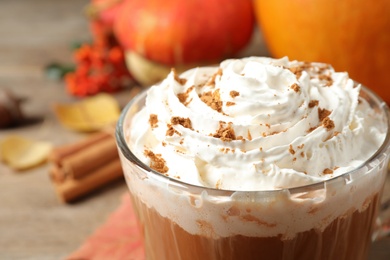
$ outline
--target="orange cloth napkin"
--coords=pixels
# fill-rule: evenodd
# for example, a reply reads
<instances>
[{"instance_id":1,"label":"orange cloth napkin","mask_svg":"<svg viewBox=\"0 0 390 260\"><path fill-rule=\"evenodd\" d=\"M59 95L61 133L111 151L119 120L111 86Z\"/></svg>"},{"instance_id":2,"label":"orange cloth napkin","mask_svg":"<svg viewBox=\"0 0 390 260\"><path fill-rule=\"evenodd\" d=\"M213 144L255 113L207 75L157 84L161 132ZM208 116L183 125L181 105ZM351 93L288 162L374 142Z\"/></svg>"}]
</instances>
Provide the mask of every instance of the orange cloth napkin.
<instances>
[{"instance_id":1,"label":"orange cloth napkin","mask_svg":"<svg viewBox=\"0 0 390 260\"><path fill-rule=\"evenodd\" d=\"M111 214L105 224L104 224L90 237L89 237L81 247L67 258L69 260L108 260L141 260L145 259L143 246L140 231L138 227L136 217L132 207L130 196L126 193L122 198L122 202L116 211Z\"/></svg>"}]
</instances>

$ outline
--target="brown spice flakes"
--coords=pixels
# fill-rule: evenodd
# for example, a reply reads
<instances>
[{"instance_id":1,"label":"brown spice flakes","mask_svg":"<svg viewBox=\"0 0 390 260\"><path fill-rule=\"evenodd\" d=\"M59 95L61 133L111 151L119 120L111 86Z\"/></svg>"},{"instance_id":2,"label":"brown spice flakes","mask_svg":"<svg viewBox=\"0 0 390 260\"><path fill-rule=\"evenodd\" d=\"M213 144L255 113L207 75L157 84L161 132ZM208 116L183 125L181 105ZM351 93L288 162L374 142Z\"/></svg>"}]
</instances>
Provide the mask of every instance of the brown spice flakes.
<instances>
[{"instance_id":1,"label":"brown spice flakes","mask_svg":"<svg viewBox=\"0 0 390 260\"><path fill-rule=\"evenodd\" d=\"M324 74L320 74L319 76L318 74L318 79L322 81L324 81L327 83L324 85L328 86L331 86L333 83L333 78L332 80L331 76Z\"/></svg>"},{"instance_id":2,"label":"brown spice flakes","mask_svg":"<svg viewBox=\"0 0 390 260\"><path fill-rule=\"evenodd\" d=\"M326 129L328 131L332 130L335 126L333 120L332 120L328 117L326 117L326 119L325 117L323 121L322 119L322 124Z\"/></svg>"},{"instance_id":3,"label":"brown spice flakes","mask_svg":"<svg viewBox=\"0 0 390 260\"><path fill-rule=\"evenodd\" d=\"M302 74L303 68L298 66L299 67L293 67L289 68L290 71L295 74L296 78L299 79Z\"/></svg>"},{"instance_id":4,"label":"brown spice flakes","mask_svg":"<svg viewBox=\"0 0 390 260\"><path fill-rule=\"evenodd\" d=\"M174 76L174 78L179 84L184 85L187 81L187 79L181 78L179 77L175 69L173 68L170 70L173 72Z\"/></svg>"},{"instance_id":5,"label":"brown spice flakes","mask_svg":"<svg viewBox=\"0 0 390 260\"><path fill-rule=\"evenodd\" d=\"M167 130L166 135L169 136L173 136L174 134L178 134L180 136L182 135L176 130L175 130L171 124L167 124L168 129Z\"/></svg>"},{"instance_id":6,"label":"brown spice flakes","mask_svg":"<svg viewBox=\"0 0 390 260\"><path fill-rule=\"evenodd\" d=\"M309 108L314 108L312 107L318 106L319 102L318 100L311 100L308 105Z\"/></svg>"},{"instance_id":7,"label":"brown spice flakes","mask_svg":"<svg viewBox=\"0 0 390 260\"><path fill-rule=\"evenodd\" d=\"M220 148L219 150L223 153L227 154L228 152L235 153L235 149L227 148Z\"/></svg>"},{"instance_id":8,"label":"brown spice flakes","mask_svg":"<svg viewBox=\"0 0 390 260\"><path fill-rule=\"evenodd\" d=\"M230 90L230 95L233 99L234 98L240 95L241 94L237 91L232 90L231 92Z\"/></svg>"},{"instance_id":9,"label":"brown spice flakes","mask_svg":"<svg viewBox=\"0 0 390 260\"><path fill-rule=\"evenodd\" d=\"M333 133L333 136L336 136L340 134L340 132L336 131Z\"/></svg>"},{"instance_id":10,"label":"brown spice flakes","mask_svg":"<svg viewBox=\"0 0 390 260\"><path fill-rule=\"evenodd\" d=\"M193 130L192 125L191 120L189 118L177 117L173 117L171 118L171 122L173 125L177 125L179 124L186 128Z\"/></svg>"},{"instance_id":11,"label":"brown spice flakes","mask_svg":"<svg viewBox=\"0 0 390 260\"><path fill-rule=\"evenodd\" d=\"M179 93L177 96L180 102L184 104L186 101L188 97L188 94L186 93Z\"/></svg>"},{"instance_id":12,"label":"brown spice flakes","mask_svg":"<svg viewBox=\"0 0 390 260\"><path fill-rule=\"evenodd\" d=\"M227 124L225 123L227 122L220 121L219 124L219 128L215 134L212 137L219 138L223 141L229 142L233 140L236 140L236 138L234 130L231 126L232 124L231 122Z\"/></svg>"},{"instance_id":13,"label":"brown spice flakes","mask_svg":"<svg viewBox=\"0 0 390 260\"><path fill-rule=\"evenodd\" d=\"M323 174L333 174L333 170L329 169L330 168L326 168L323 170Z\"/></svg>"},{"instance_id":14,"label":"brown spice flakes","mask_svg":"<svg viewBox=\"0 0 390 260\"><path fill-rule=\"evenodd\" d=\"M217 76L222 76L222 69L220 68L218 68L218 71L212 75L210 79L207 81L206 86L214 86L215 84L215 80Z\"/></svg>"},{"instance_id":15,"label":"brown spice flakes","mask_svg":"<svg viewBox=\"0 0 390 260\"><path fill-rule=\"evenodd\" d=\"M292 145L290 144L289 148L289 152L293 155L295 154L295 150L294 150Z\"/></svg>"},{"instance_id":16,"label":"brown spice flakes","mask_svg":"<svg viewBox=\"0 0 390 260\"><path fill-rule=\"evenodd\" d=\"M226 106L234 106L236 103L235 102L227 101L226 104Z\"/></svg>"},{"instance_id":17,"label":"brown spice flakes","mask_svg":"<svg viewBox=\"0 0 390 260\"><path fill-rule=\"evenodd\" d=\"M335 126L333 120L330 119L329 116L331 113L331 111L324 109L318 108L318 113L319 121L320 121L322 126L326 128L328 132L329 131L332 130ZM309 133L316 129L319 126L314 126L316 127L311 127L307 132Z\"/></svg>"},{"instance_id":18,"label":"brown spice flakes","mask_svg":"<svg viewBox=\"0 0 390 260\"><path fill-rule=\"evenodd\" d=\"M221 148L219 149L222 153L226 153L225 154L229 152L230 150L230 148Z\"/></svg>"},{"instance_id":19,"label":"brown spice flakes","mask_svg":"<svg viewBox=\"0 0 390 260\"><path fill-rule=\"evenodd\" d=\"M145 156L149 157L151 161L150 164L150 168L157 171L161 173L165 173L168 172L169 168L166 166L166 162L161 156L161 154L155 154L151 151L149 150L145 150L144 152Z\"/></svg>"},{"instance_id":20,"label":"brown spice flakes","mask_svg":"<svg viewBox=\"0 0 390 260\"><path fill-rule=\"evenodd\" d=\"M250 130L248 128L247 134L248 140L252 140L252 138Z\"/></svg>"},{"instance_id":21,"label":"brown spice flakes","mask_svg":"<svg viewBox=\"0 0 390 260\"><path fill-rule=\"evenodd\" d=\"M295 74L296 78L299 79L302 74L303 71L308 70L314 67L312 65L310 62L304 62L299 65L295 67L288 68L291 72Z\"/></svg>"},{"instance_id":22,"label":"brown spice flakes","mask_svg":"<svg viewBox=\"0 0 390 260\"><path fill-rule=\"evenodd\" d=\"M187 89L187 91L183 93L179 93L177 96L180 102L184 104L186 106L191 102L189 101L187 102L188 97L190 92L194 89L194 86L191 86L191 87Z\"/></svg>"},{"instance_id":23,"label":"brown spice flakes","mask_svg":"<svg viewBox=\"0 0 390 260\"><path fill-rule=\"evenodd\" d=\"M242 136L238 136L237 135L236 140L241 140L241 141L245 142L245 138Z\"/></svg>"},{"instance_id":24,"label":"brown spice flakes","mask_svg":"<svg viewBox=\"0 0 390 260\"><path fill-rule=\"evenodd\" d=\"M323 64L323 65L318 67L318 72L321 73L322 73L327 70L331 69L331 68L330 64Z\"/></svg>"},{"instance_id":25,"label":"brown spice flakes","mask_svg":"<svg viewBox=\"0 0 390 260\"><path fill-rule=\"evenodd\" d=\"M158 116L155 114L150 114L149 121L149 125L150 123L151 128L155 128L159 125L157 124L158 122Z\"/></svg>"},{"instance_id":26,"label":"brown spice flakes","mask_svg":"<svg viewBox=\"0 0 390 260\"><path fill-rule=\"evenodd\" d=\"M177 149L176 148L175 152L181 154L185 154L185 152L181 150Z\"/></svg>"},{"instance_id":27,"label":"brown spice flakes","mask_svg":"<svg viewBox=\"0 0 390 260\"><path fill-rule=\"evenodd\" d=\"M296 83L293 84L289 87L292 89L297 93L301 92L300 91L300 86Z\"/></svg>"},{"instance_id":28,"label":"brown spice flakes","mask_svg":"<svg viewBox=\"0 0 390 260\"><path fill-rule=\"evenodd\" d=\"M324 109L318 108L318 113L319 119L321 123L327 130L328 131L332 130L335 126L333 120L330 119L329 116L331 113L331 111Z\"/></svg>"},{"instance_id":29,"label":"brown spice flakes","mask_svg":"<svg viewBox=\"0 0 390 260\"><path fill-rule=\"evenodd\" d=\"M219 90L218 88L216 91L212 92L207 92L200 95L200 99L209 106L213 109L219 112L222 112L222 100L221 102Z\"/></svg>"},{"instance_id":30,"label":"brown spice flakes","mask_svg":"<svg viewBox=\"0 0 390 260\"><path fill-rule=\"evenodd\" d=\"M321 122L327 117L331 114L331 111L324 109L318 108L318 113L319 119Z\"/></svg>"},{"instance_id":31,"label":"brown spice flakes","mask_svg":"<svg viewBox=\"0 0 390 260\"><path fill-rule=\"evenodd\" d=\"M319 127L317 126L313 127L312 127L307 130L308 134L309 133L313 131Z\"/></svg>"}]
</instances>

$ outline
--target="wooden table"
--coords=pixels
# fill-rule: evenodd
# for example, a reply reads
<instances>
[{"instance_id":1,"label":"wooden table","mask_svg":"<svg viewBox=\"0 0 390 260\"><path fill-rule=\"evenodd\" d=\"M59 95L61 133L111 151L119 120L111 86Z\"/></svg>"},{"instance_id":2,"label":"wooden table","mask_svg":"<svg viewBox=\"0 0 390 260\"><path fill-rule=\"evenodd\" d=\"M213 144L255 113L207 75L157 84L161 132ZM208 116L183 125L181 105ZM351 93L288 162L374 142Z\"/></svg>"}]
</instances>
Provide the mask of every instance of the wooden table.
<instances>
[{"instance_id":1,"label":"wooden table","mask_svg":"<svg viewBox=\"0 0 390 260\"><path fill-rule=\"evenodd\" d=\"M75 101L64 92L64 83L47 79L44 74L44 67L49 63L55 61L66 63L72 62L70 45L76 41L85 41L90 39L87 23L82 11L88 0L55 1L51 0L0 0L0 88L8 88L18 95L27 99L22 107L30 122L18 128L0 130L0 139L12 133L39 140L45 140L57 145L73 142L85 136L68 130L59 125L50 107L54 101L61 102ZM0 259L62 259L78 248L89 235L104 222L107 217L119 204L121 195L127 190L123 181L111 185L76 203L70 204L63 204L58 200L48 176L48 164L23 172L14 172L4 165L0 163ZM374 244L370 259L390 259L390 239L385 239ZM251 47L242 54L266 55L267 52L261 39L258 34ZM129 92L125 91L115 95L122 105L127 103Z\"/></svg>"}]
</instances>

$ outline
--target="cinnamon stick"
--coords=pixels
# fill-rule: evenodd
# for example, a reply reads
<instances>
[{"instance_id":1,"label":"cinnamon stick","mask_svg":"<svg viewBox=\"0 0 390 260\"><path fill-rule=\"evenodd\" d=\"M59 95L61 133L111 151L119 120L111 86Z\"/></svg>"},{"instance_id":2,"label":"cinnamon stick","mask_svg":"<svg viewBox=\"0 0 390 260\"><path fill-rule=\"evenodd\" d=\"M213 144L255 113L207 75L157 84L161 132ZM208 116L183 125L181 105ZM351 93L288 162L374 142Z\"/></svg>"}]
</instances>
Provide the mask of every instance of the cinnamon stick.
<instances>
[{"instance_id":1,"label":"cinnamon stick","mask_svg":"<svg viewBox=\"0 0 390 260\"><path fill-rule=\"evenodd\" d=\"M105 131L93 134L87 138L84 139L78 142L63 146L55 148L53 150L48 159L52 162L60 165L63 159L87 147L91 146L96 143L104 139L108 138L112 138L112 134L109 133Z\"/></svg>"},{"instance_id":2,"label":"cinnamon stick","mask_svg":"<svg viewBox=\"0 0 390 260\"><path fill-rule=\"evenodd\" d=\"M82 178L88 174L92 171L104 165L118 157L118 153L115 140L111 135L109 138L105 138L74 153L65 157L61 163L62 167L62 171L64 171L65 175L71 176L76 179Z\"/></svg>"},{"instance_id":3,"label":"cinnamon stick","mask_svg":"<svg viewBox=\"0 0 390 260\"><path fill-rule=\"evenodd\" d=\"M107 184L119 179L123 178L123 174L119 158L106 164L102 167L96 170L80 179L67 178L63 183L55 183L57 193L61 200L65 202L71 202Z\"/></svg>"},{"instance_id":4,"label":"cinnamon stick","mask_svg":"<svg viewBox=\"0 0 390 260\"><path fill-rule=\"evenodd\" d=\"M65 181L67 177L65 173L60 168L58 165L54 164L55 165L52 165L49 171L49 175L51 179L54 183L61 183Z\"/></svg>"}]
</instances>

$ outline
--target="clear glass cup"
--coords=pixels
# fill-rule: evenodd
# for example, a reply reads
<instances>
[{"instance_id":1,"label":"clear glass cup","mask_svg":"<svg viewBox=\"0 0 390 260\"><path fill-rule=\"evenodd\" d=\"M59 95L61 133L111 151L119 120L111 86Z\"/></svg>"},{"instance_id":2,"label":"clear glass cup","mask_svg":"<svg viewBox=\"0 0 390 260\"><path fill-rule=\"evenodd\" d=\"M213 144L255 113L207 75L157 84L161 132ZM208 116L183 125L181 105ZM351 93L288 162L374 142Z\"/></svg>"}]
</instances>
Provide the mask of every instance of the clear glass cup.
<instances>
[{"instance_id":1,"label":"clear glass cup","mask_svg":"<svg viewBox=\"0 0 390 260\"><path fill-rule=\"evenodd\" d=\"M227 191L190 185L165 176L151 169L137 158L128 147L129 131L125 130L134 127L131 122L134 115L145 105L145 91L132 100L123 111L117 126L116 137L125 178L128 185L141 230L147 259L183 259L187 260L194 259L311 259L366 259L373 235L380 227L376 226L380 204L380 200L388 170L390 134L388 134L383 144L373 156L358 168L333 179L310 185L287 189L268 191ZM368 89L363 87L360 96L368 101L378 114L389 124L389 110L386 104Z\"/></svg>"}]
</instances>

